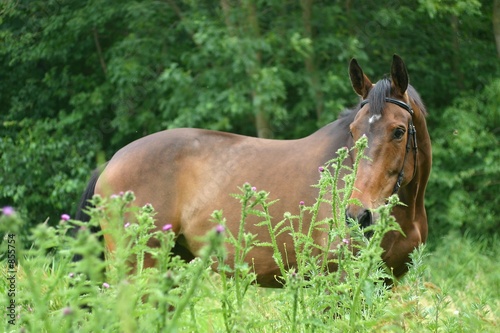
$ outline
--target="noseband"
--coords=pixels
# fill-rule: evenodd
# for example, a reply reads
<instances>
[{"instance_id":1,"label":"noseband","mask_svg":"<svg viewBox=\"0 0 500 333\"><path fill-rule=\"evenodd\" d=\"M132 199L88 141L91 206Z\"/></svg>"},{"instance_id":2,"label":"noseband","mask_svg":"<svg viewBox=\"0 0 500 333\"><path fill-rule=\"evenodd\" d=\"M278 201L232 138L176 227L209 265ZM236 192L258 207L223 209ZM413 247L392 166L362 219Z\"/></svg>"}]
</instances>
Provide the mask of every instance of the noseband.
<instances>
[{"instance_id":1,"label":"noseband","mask_svg":"<svg viewBox=\"0 0 500 333\"><path fill-rule=\"evenodd\" d=\"M404 156L403 164L398 176L397 181L394 187L392 194L397 194L402 184L404 176L404 169L407 157L412 145L414 152L414 167L412 179L416 175L417 161L417 146L416 129L413 123L412 117L413 119L414 112L410 105L402 101L388 97L385 97L385 101L396 105L404 109L410 113L411 117L408 124L408 137L406 147L405 158ZM360 108L369 103L369 100L363 100L360 105Z\"/></svg>"}]
</instances>

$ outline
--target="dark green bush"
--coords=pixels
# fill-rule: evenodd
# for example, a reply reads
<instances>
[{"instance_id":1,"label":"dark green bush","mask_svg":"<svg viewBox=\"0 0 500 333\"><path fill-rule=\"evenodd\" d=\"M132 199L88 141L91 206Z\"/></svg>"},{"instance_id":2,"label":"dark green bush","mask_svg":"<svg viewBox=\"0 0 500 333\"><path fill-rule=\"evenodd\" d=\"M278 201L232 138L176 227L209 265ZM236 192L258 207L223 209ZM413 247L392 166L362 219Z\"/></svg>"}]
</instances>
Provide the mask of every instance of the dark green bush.
<instances>
[{"instance_id":1,"label":"dark green bush","mask_svg":"<svg viewBox=\"0 0 500 333\"><path fill-rule=\"evenodd\" d=\"M432 132L433 152L433 169L427 194L427 202L429 215L430 235L434 238L440 238L451 230L457 230L463 233L468 232L476 236L490 236L498 232L500 225L500 197L498 192L500 181L500 79L495 79L488 84L475 95L457 98L452 105L444 110L442 114L433 116L440 118L441 127Z\"/></svg>"},{"instance_id":2,"label":"dark green bush","mask_svg":"<svg viewBox=\"0 0 500 333\"><path fill-rule=\"evenodd\" d=\"M88 166L93 164L98 145L98 138L90 134L82 138L74 135L73 128L56 119L48 119L37 121L26 119L18 122L12 122L8 128L16 132L17 136L0 138L0 203L4 205L12 205L16 207L21 215L29 221L33 223L44 221L49 217L51 223L56 223L62 212L66 212L73 209L78 201L80 194L86 185L88 174Z\"/></svg>"}]
</instances>

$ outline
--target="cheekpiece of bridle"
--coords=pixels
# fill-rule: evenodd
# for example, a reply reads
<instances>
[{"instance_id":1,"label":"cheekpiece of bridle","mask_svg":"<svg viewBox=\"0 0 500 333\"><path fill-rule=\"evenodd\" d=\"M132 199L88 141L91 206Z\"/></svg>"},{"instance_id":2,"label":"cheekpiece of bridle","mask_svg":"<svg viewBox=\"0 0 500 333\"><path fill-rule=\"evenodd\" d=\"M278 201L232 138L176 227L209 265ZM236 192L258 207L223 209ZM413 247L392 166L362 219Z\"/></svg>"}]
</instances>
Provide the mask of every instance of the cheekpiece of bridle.
<instances>
[{"instance_id":1,"label":"cheekpiece of bridle","mask_svg":"<svg viewBox=\"0 0 500 333\"><path fill-rule=\"evenodd\" d=\"M404 109L409 112L411 116L408 125L408 137L406 147L405 158L404 156L403 164L398 176L397 181L394 187L392 194L397 194L402 184L404 176L404 165L405 167L407 157L412 145L414 152L414 169L412 178L416 175L417 159L417 146L416 129L414 125L412 120L414 113L412 107L408 104L402 101L389 97L385 97L385 101L396 105ZM363 100L360 104L360 108L369 103L369 100Z\"/></svg>"}]
</instances>

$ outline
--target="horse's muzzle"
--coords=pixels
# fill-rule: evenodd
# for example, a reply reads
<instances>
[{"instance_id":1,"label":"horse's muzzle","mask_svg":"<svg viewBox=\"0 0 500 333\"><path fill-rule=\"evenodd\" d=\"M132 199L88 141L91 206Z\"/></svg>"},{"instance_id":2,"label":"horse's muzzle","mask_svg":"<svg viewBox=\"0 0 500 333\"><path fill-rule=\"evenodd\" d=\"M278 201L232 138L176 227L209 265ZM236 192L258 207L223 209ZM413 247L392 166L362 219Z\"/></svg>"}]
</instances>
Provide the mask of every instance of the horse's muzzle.
<instances>
[{"instance_id":1,"label":"horse's muzzle","mask_svg":"<svg viewBox=\"0 0 500 333\"><path fill-rule=\"evenodd\" d=\"M346 223L350 226L352 225L352 221L357 221L362 229L363 229L372 225L374 221L373 220L373 215L371 211L367 209L348 209L350 208L346 209ZM365 232L365 236L369 238L371 237L373 233L371 232Z\"/></svg>"}]
</instances>

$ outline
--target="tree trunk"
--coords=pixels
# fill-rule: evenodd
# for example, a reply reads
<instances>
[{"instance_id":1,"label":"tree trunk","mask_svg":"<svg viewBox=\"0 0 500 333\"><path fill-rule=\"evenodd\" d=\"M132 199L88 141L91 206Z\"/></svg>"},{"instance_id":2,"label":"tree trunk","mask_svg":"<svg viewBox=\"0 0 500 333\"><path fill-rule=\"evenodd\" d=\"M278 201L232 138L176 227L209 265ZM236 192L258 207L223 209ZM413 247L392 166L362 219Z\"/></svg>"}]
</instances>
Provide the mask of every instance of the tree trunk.
<instances>
[{"instance_id":1,"label":"tree trunk","mask_svg":"<svg viewBox=\"0 0 500 333\"><path fill-rule=\"evenodd\" d=\"M260 37L260 30L258 22L256 5L253 0L241 0L242 7L241 9L246 19L244 22L239 21L239 27L243 29L243 34L250 37L254 41ZM252 104L254 108L256 132L257 136L263 138L272 138L272 133L269 121L269 116L259 103L255 102L258 100L258 93L255 88L252 88L251 94ZM231 20L231 13L232 9L228 0L221 0L220 2L224 16L225 23L228 29L230 35L241 39L238 32L239 30ZM250 56L253 56L253 61L248 61L245 70L251 83L254 79L255 75L260 72L261 64L261 54L258 50ZM243 49L243 44L242 44L239 56L247 56L247 49Z\"/></svg>"},{"instance_id":2,"label":"tree trunk","mask_svg":"<svg viewBox=\"0 0 500 333\"><path fill-rule=\"evenodd\" d=\"M458 16L453 14L451 17L451 24L453 36L452 37L453 44L452 63L452 69L454 74L455 74L457 86L461 91L465 88L464 83L465 79L463 74L461 70L461 61L460 40L459 21Z\"/></svg>"},{"instance_id":3,"label":"tree trunk","mask_svg":"<svg viewBox=\"0 0 500 333\"><path fill-rule=\"evenodd\" d=\"M498 57L500 58L500 0L496 0L494 1L493 10L493 28L495 39Z\"/></svg>"},{"instance_id":4,"label":"tree trunk","mask_svg":"<svg viewBox=\"0 0 500 333\"><path fill-rule=\"evenodd\" d=\"M221 7L223 11L224 16L224 20L230 36L234 36L235 34L235 29L232 23L230 18L231 12L231 10L228 0L221 0Z\"/></svg>"},{"instance_id":5,"label":"tree trunk","mask_svg":"<svg viewBox=\"0 0 500 333\"><path fill-rule=\"evenodd\" d=\"M319 121L323 111L323 93L321 89L320 80L315 65L314 50L304 59L307 75L309 79L310 83L311 94L314 100L316 116ZM311 23L312 13L312 6L313 0L301 0L302 15L304 34L312 43L312 27Z\"/></svg>"},{"instance_id":6,"label":"tree trunk","mask_svg":"<svg viewBox=\"0 0 500 333\"><path fill-rule=\"evenodd\" d=\"M99 38L99 35L96 28L94 26L93 31L93 35L96 48L98 55L99 60L100 62L101 68L105 76L106 76L107 70L106 62L105 62Z\"/></svg>"},{"instance_id":7,"label":"tree trunk","mask_svg":"<svg viewBox=\"0 0 500 333\"><path fill-rule=\"evenodd\" d=\"M260 103L255 103L258 98L258 93L254 87L252 90L252 100L254 107L257 136L261 138L272 138L272 133L269 121L269 116ZM255 41L260 38L260 30L258 22L256 5L253 0L245 0L244 4L247 20L247 31L249 36ZM260 51L256 51L254 57L254 64L249 66L247 70L250 80L253 80L255 75L260 72L261 64L261 55Z\"/></svg>"}]
</instances>

